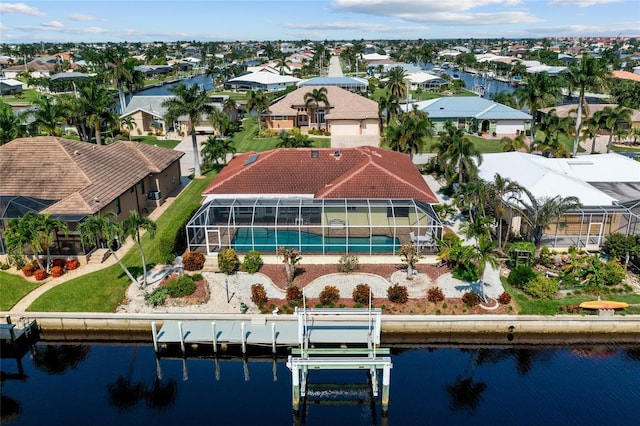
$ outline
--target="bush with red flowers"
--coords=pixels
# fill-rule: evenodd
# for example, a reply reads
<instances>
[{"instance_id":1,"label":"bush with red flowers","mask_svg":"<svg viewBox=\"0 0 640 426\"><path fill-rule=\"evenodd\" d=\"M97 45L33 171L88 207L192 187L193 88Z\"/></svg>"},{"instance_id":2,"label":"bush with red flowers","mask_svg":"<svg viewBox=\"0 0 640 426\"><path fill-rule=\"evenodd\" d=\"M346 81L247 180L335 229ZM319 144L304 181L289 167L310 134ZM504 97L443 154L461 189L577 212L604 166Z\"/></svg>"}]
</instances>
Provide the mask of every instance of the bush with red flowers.
<instances>
[{"instance_id":1,"label":"bush with red flowers","mask_svg":"<svg viewBox=\"0 0 640 426\"><path fill-rule=\"evenodd\" d=\"M41 281L45 279L48 275L45 269L39 269L34 272L34 277L37 281Z\"/></svg>"},{"instance_id":2,"label":"bush with red flowers","mask_svg":"<svg viewBox=\"0 0 640 426\"><path fill-rule=\"evenodd\" d=\"M34 275L34 274L38 269L37 265L32 264L28 264L22 267L22 272L25 277L30 277Z\"/></svg>"},{"instance_id":3,"label":"bush with red flowers","mask_svg":"<svg viewBox=\"0 0 640 426\"><path fill-rule=\"evenodd\" d=\"M65 262L65 266L67 270L73 270L78 268L79 266L79 261L75 259L70 259Z\"/></svg>"},{"instance_id":4,"label":"bush with red flowers","mask_svg":"<svg viewBox=\"0 0 640 426\"><path fill-rule=\"evenodd\" d=\"M61 276L64 274L64 270L63 267L59 266L53 266L51 269L50 273L52 277L56 278Z\"/></svg>"},{"instance_id":5,"label":"bush with red flowers","mask_svg":"<svg viewBox=\"0 0 640 426\"><path fill-rule=\"evenodd\" d=\"M51 262L51 266L54 267L62 267L62 269L65 265L65 261L62 259L52 259Z\"/></svg>"}]
</instances>

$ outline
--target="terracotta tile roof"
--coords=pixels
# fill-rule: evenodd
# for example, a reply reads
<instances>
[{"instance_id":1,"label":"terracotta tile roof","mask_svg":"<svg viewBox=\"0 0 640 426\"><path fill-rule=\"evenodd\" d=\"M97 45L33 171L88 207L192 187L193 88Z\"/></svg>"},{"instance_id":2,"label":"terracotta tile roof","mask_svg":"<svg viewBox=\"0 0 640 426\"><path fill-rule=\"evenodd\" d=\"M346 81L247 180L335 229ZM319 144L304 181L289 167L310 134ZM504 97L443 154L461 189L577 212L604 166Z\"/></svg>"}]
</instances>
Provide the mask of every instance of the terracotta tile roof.
<instances>
[{"instance_id":1,"label":"terracotta tile roof","mask_svg":"<svg viewBox=\"0 0 640 426\"><path fill-rule=\"evenodd\" d=\"M48 136L42 137L16 139L0 147L0 169L2 173L0 188L0 195L20 195L49 200L58 201L46 209L45 213L68 214L93 214L107 205L150 173L159 173L181 157L184 153L168 149L132 142L121 141L105 146Z\"/></svg>"},{"instance_id":2,"label":"terracotta tile roof","mask_svg":"<svg viewBox=\"0 0 640 426\"><path fill-rule=\"evenodd\" d=\"M621 71L615 70L617 71L612 71L612 76L619 79L629 80L633 81L640 82L640 74L636 74L631 72L625 71Z\"/></svg>"},{"instance_id":3,"label":"terracotta tile roof","mask_svg":"<svg viewBox=\"0 0 640 426\"><path fill-rule=\"evenodd\" d=\"M205 191L205 195L253 194L257 195L282 194L312 195L316 198L409 198L437 204L437 200L408 155L374 147L364 146L359 148L329 149L301 148L295 149L279 149L258 153L244 153L233 158ZM318 151L318 158L312 158L312 151ZM258 155L254 162L246 161ZM339 156L333 155L338 150Z\"/></svg>"},{"instance_id":4,"label":"terracotta tile roof","mask_svg":"<svg viewBox=\"0 0 640 426\"><path fill-rule=\"evenodd\" d=\"M325 118L329 120L334 119L357 118L378 118L378 103L374 101L336 86L321 86L327 88L327 95L330 105L330 109ZM269 107L270 115L280 116L284 115L289 116L298 114L297 107L305 107L304 95L318 87L302 87L288 94L283 98Z\"/></svg>"}]
</instances>

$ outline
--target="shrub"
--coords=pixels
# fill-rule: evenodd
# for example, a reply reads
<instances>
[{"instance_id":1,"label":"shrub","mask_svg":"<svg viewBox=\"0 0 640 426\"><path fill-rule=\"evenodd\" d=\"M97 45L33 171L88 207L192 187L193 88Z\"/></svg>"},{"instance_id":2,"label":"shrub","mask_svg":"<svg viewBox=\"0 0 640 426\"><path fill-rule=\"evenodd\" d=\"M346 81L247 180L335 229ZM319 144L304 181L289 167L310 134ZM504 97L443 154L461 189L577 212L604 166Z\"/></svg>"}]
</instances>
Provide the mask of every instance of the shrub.
<instances>
[{"instance_id":1,"label":"shrub","mask_svg":"<svg viewBox=\"0 0 640 426\"><path fill-rule=\"evenodd\" d=\"M34 274L38 269L37 265L31 264L27 264L22 267L22 272L25 277L30 277L34 275Z\"/></svg>"},{"instance_id":2,"label":"shrub","mask_svg":"<svg viewBox=\"0 0 640 426\"><path fill-rule=\"evenodd\" d=\"M64 270L63 267L59 266L53 266L51 269L51 276L55 278L62 276L64 274Z\"/></svg>"},{"instance_id":3,"label":"shrub","mask_svg":"<svg viewBox=\"0 0 640 426\"><path fill-rule=\"evenodd\" d=\"M239 259L237 254L235 250L231 248L228 248L221 251L218 255L218 266L221 272L226 274L230 274L238 270L240 265Z\"/></svg>"},{"instance_id":4,"label":"shrub","mask_svg":"<svg viewBox=\"0 0 640 426\"><path fill-rule=\"evenodd\" d=\"M554 298L559 289L559 286L557 281L541 276L537 276L535 279L531 280L522 287L523 291L533 297L543 299L550 299Z\"/></svg>"},{"instance_id":5,"label":"shrub","mask_svg":"<svg viewBox=\"0 0 640 426\"><path fill-rule=\"evenodd\" d=\"M451 272L452 276L455 278L465 282L475 282L480 278L477 266L473 263L469 262L465 262L463 263L459 263Z\"/></svg>"},{"instance_id":6,"label":"shrub","mask_svg":"<svg viewBox=\"0 0 640 426\"><path fill-rule=\"evenodd\" d=\"M339 272L345 273L349 273L354 271L358 269L359 265L359 261L358 256L354 255L349 255L345 254L340 257L338 268Z\"/></svg>"},{"instance_id":7,"label":"shrub","mask_svg":"<svg viewBox=\"0 0 640 426\"><path fill-rule=\"evenodd\" d=\"M364 305L368 305L369 301L370 290L370 286L366 284L358 284L354 289L352 293L352 297L355 303L359 303Z\"/></svg>"},{"instance_id":8,"label":"shrub","mask_svg":"<svg viewBox=\"0 0 640 426\"><path fill-rule=\"evenodd\" d=\"M268 300L266 290L262 284L253 284L251 287L251 298L252 302L259 306L266 304Z\"/></svg>"},{"instance_id":9,"label":"shrub","mask_svg":"<svg viewBox=\"0 0 640 426\"><path fill-rule=\"evenodd\" d=\"M260 251L252 250L247 252L245 256L241 266L241 270L248 273L253 274L259 271L260 267L263 265L263 261L260 255Z\"/></svg>"},{"instance_id":10,"label":"shrub","mask_svg":"<svg viewBox=\"0 0 640 426\"><path fill-rule=\"evenodd\" d=\"M387 294L389 300L394 303L398 303L403 304L408 301L408 294L407 287L397 284L388 287Z\"/></svg>"},{"instance_id":11,"label":"shrub","mask_svg":"<svg viewBox=\"0 0 640 426\"><path fill-rule=\"evenodd\" d=\"M68 270L74 270L78 268L79 266L79 261L75 259L70 259L65 262L65 268Z\"/></svg>"},{"instance_id":12,"label":"shrub","mask_svg":"<svg viewBox=\"0 0 640 426\"><path fill-rule=\"evenodd\" d=\"M430 302L435 303L439 303L445 300L445 297L443 291L438 287L433 287L428 290L427 295L427 300Z\"/></svg>"},{"instance_id":13,"label":"shrub","mask_svg":"<svg viewBox=\"0 0 640 426\"><path fill-rule=\"evenodd\" d=\"M37 269L34 273L33 275L36 280L39 281L44 280L48 275L45 269Z\"/></svg>"},{"instance_id":14,"label":"shrub","mask_svg":"<svg viewBox=\"0 0 640 426\"><path fill-rule=\"evenodd\" d=\"M206 259L203 253L193 251L189 251L184 254L183 258L183 262L184 270L189 271L194 271L201 270L203 267Z\"/></svg>"},{"instance_id":15,"label":"shrub","mask_svg":"<svg viewBox=\"0 0 640 426\"><path fill-rule=\"evenodd\" d=\"M0 262L0 270L7 270L11 267L10 266L8 263L4 263Z\"/></svg>"},{"instance_id":16,"label":"shrub","mask_svg":"<svg viewBox=\"0 0 640 426\"><path fill-rule=\"evenodd\" d=\"M503 305L508 305L511 301L511 296L509 293L505 292L504 292L500 294L497 300L498 302L499 303Z\"/></svg>"},{"instance_id":17,"label":"shrub","mask_svg":"<svg viewBox=\"0 0 640 426\"><path fill-rule=\"evenodd\" d=\"M523 260L525 265L530 266L535 259L535 246L532 242L526 241L521 241L512 243L508 250L508 253L511 264L514 267L518 267ZM520 252L526 252L528 257L526 260L519 257L524 254Z\"/></svg>"},{"instance_id":18,"label":"shrub","mask_svg":"<svg viewBox=\"0 0 640 426\"><path fill-rule=\"evenodd\" d=\"M477 293L470 291L465 293L464 293L462 297L462 300L465 305L469 307L473 307L479 305L481 302L481 298Z\"/></svg>"},{"instance_id":19,"label":"shrub","mask_svg":"<svg viewBox=\"0 0 640 426\"><path fill-rule=\"evenodd\" d=\"M51 262L51 267L59 267L63 268L65 265L65 261L62 259L52 259Z\"/></svg>"},{"instance_id":20,"label":"shrub","mask_svg":"<svg viewBox=\"0 0 640 426\"><path fill-rule=\"evenodd\" d=\"M507 282L515 287L522 289L528 282L536 278L537 274L530 266L521 265L511 270L507 278Z\"/></svg>"},{"instance_id":21,"label":"shrub","mask_svg":"<svg viewBox=\"0 0 640 426\"><path fill-rule=\"evenodd\" d=\"M145 302L150 305L154 307L161 305L164 305L166 298L168 294L168 291L166 287L160 287L149 293L145 292L144 297Z\"/></svg>"},{"instance_id":22,"label":"shrub","mask_svg":"<svg viewBox=\"0 0 640 426\"><path fill-rule=\"evenodd\" d=\"M326 285L319 295L320 304L321 303L324 305L329 305L338 301L340 297L340 294L338 288L334 286Z\"/></svg>"},{"instance_id":23,"label":"shrub","mask_svg":"<svg viewBox=\"0 0 640 426\"><path fill-rule=\"evenodd\" d=\"M183 297L193 294L196 288L196 286L191 276L187 275L183 275L177 279L169 281L166 286L167 291L167 295L174 298Z\"/></svg>"},{"instance_id":24,"label":"shrub","mask_svg":"<svg viewBox=\"0 0 640 426\"><path fill-rule=\"evenodd\" d=\"M581 313L582 309L583 308L580 308L578 304L575 304L571 305L564 305L560 306L559 311L559 313L564 314L574 314Z\"/></svg>"},{"instance_id":25,"label":"shrub","mask_svg":"<svg viewBox=\"0 0 640 426\"><path fill-rule=\"evenodd\" d=\"M608 261L605 265L604 281L605 285L609 286L613 286L619 284L623 281L626 276L626 272L622 265L617 261Z\"/></svg>"},{"instance_id":26,"label":"shrub","mask_svg":"<svg viewBox=\"0 0 640 426\"><path fill-rule=\"evenodd\" d=\"M302 300L303 299L303 295L302 291L299 287L295 285L290 285L292 286L287 287L286 294L286 300L289 301L293 301L297 302Z\"/></svg>"}]
</instances>

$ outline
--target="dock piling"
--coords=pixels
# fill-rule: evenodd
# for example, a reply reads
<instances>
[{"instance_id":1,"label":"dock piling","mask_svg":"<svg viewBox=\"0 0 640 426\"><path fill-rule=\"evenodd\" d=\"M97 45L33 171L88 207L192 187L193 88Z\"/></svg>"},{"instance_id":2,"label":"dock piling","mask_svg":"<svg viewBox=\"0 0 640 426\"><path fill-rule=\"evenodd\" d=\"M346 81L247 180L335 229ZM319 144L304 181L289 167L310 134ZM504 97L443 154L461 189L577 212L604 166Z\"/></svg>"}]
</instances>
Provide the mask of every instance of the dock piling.
<instances>
[{"instance_id":1,"label":"dock piling","mask_svg":"<svg viewBox=\"0 0 640 426\"><path fill-rule=\"evenodd\" d=\"M272 353L275 354L276 352L276 341L275 324L273 321L271 324L272 343Z\"/></svg>"},{"instance_id":2,"label":"dock piling","mask_svg":"<svg viewBox=\"0 0 640 426\"><path fill-rule=\"evenodd\" d=\"M185 353L185 346L183 330L183 325L182 321L178 321L177 326L178 324L178 329L179 333L181 350L184 357Z\"/></svg>"},{"instance_id":3,"label":"dock piling","mask_svg":"<svg viewBox=\"0 0 640 426\"><path fill-rule=\"evenodd\" d=\"M158 353L158 349L157 332L157 328L156 323L157 322L153 321L151 323L152 330L153 342L154 350L156 354Z\"/></svg>"},{"instance_id":4,"label":"dock piling","mask_svg":"<svg viewBox=\"0 0 640 426\"><path fill-rule=\"evenodd\" d=\"M241 335L242 347L242 353L245 354L246 354L246 339L245 326L245 322L242 322L241 325L241 331L242 337Z\"/></svg>"},{"instance_id":5,"label":"dock piling","mask_svg":"<svg viewBox=\"0 0 640 426\"><path fill-rule=\"evenodd\" d=\"M213 340L212 338L213 344L213 352L216 353L217 353L217 342L216 329L215 322L211 322L212 332Z\"/></svg>"}]
</instances>

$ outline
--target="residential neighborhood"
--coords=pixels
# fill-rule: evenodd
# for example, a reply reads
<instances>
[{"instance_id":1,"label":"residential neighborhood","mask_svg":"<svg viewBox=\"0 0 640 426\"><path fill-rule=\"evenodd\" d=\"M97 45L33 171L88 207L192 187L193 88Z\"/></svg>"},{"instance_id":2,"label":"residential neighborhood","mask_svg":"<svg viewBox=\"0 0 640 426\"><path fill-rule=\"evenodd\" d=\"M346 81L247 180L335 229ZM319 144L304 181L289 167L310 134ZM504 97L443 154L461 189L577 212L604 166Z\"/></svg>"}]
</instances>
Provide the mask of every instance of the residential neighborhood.
<instances>
[{"instance_id":1,"label":"residential neighborhood","mask_svg":"<svg viewBox=\"0 0 640 426\"><path fill-rule=\"evenodd\" d=\"M0 331L0 424L170 424L188 421L229 425L626 424L638 418L640 359L640 23L636 1L495 0L480 2L321 0L310 2L51 2L0 2Z\"/></svg>"}]
</instances>

